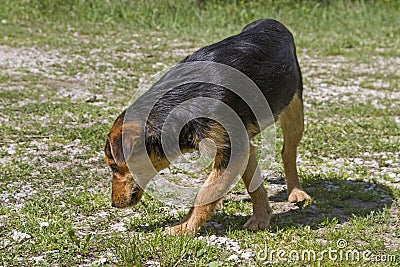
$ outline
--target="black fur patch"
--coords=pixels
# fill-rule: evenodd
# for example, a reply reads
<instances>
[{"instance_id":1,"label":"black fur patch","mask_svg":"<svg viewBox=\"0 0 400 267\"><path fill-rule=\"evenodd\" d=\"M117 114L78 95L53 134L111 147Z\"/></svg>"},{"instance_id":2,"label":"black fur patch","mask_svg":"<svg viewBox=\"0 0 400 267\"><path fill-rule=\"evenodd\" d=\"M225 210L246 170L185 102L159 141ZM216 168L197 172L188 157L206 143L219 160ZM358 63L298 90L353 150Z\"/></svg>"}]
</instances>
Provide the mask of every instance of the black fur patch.
<instances>
[{"instance_id":1,"label":"black fur patch","mask_svg":"<svg viewBox=\"0 0 400 267\"><path fill-rule=\"evenodd\" d=\"M210 61L224 64L234 68L245 74L258 86L268 103L275 119L289 103L292 99L295 93L302 94L302 78L296 55L295 46L292 35L289 30L280 23L271 19L262 19L248 25L238 34L211 45L204 47L183 59L181 63L196 61ZM153 151L159 156L164 156L161 143L161 132L164 122L171 111L185 101L201 97L211 97L228 105L237 113L245 126L253 126L253 131L249 134L251 138L260 131L257 121L250 107L239 97L231 91L221 86L205 83L194 82L185 84L174 88L167 92L154 106L149 117L145 118L140 117L140 107L132 107L136 115L131 119L145 123L145 134L147 152ZM212 131L215 121L207 118L196 118L187 123L183 129L177 135L180 139L180 146L182 150L191 149L196 149L199 141L208 135L208 131ZM205 109L215 109L219 107L207 105L193 105L187 112L196 114ZM188 117L188 113L183 113L176 116ZM229 152L229 139L227 139L227 149ZM145 95L152 93L150 89ZM249 95L253 93L249 90Z\"/></svg>"}]
</instances>

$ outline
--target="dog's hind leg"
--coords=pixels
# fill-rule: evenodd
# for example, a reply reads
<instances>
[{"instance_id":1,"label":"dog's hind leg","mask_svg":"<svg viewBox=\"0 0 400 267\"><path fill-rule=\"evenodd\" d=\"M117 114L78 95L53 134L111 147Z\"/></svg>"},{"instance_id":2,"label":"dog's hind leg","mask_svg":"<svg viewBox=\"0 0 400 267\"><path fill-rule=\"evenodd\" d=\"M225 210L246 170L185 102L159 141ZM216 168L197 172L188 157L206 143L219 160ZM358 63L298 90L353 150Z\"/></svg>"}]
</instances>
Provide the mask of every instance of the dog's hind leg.
<instances>
[{"instance_id":1,"label":"dog's hind leg","mask_svg":"<svg viewBox=\"0 0 400 267\"><path fill-rule=\"evenodd\" d=\"M303 102L300 94L296 93L288 106L280 115L281 126L284 140L284 143L281 155L284 166L286 181L287 185L288 201L293 203L311 199L311 198L303 189L299 181L296 164L297 147L302 137L304 129Z\"/></svg>"},{"instance_id":2,"label":"dog's hind leg","mask_svg":"<svg viewBox=\"0 0 400 267\"><path fill-rule=\"evenodd\" d=\"M256 230L262 230L268 228L270 223L271 211L268 200L267 191L262 183L253 191L251 187L253 181L261 181L261 174L256 157L256 149L251 145L250 149L249 158L248 164L242 178L249 193L251 197L253 205L253 214L248 221L244 224L244 228L255 231Z\"/></svg>"}]
</instances>

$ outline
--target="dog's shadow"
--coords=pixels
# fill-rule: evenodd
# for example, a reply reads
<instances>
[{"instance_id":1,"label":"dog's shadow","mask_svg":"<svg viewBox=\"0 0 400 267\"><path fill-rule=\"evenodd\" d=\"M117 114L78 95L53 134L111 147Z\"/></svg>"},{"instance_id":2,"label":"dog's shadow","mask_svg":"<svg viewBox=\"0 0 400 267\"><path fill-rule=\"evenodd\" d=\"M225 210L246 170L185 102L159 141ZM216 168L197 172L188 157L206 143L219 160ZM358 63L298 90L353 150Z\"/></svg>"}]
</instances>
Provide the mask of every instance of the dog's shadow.
<instances>
[{"instance_id":1,"label":"dog's shadow","mask_svg":"<svg viewBox=\"0 0 400 267\"><path fill-rule=\"evenodd\" d=\"M378 212L391 207L394 201L394 197L391 188L382 184L364 181L354 180L346 180L342 178L322 178L317 175L302 180L303 187L312 198L312 200L303 206L287 202L286 185L284 179L280 178L269 179L266 186L268 190L270 204L273 210L270 231L275 231L296 226L308 225L313 229L323 228L327 221L335 220L339 223L343 223L354 217L364 217L373 212ZM244 230L243 225L250 216L240 212L233 214L225 212L225 208L217 212L200 232L200 234L206 234L224 235L227 231ZM158 228L171 226L179 222L174 218L170 218L165 221L146 225L139 230L145 232L153 231ZM241 193L231 193L225 203L230 201L237 202L244 202L251 206L251 199L247 194Z\"/></svg>"},{"instance_id":2,"label":"dog's shadow","mask_svg":"<svg viewBox=\"0 0 400 267\"><path fill-rule=\"evenodd\" d=\"M304 188L313 198L311 202L296 204L288 203L287 198L285 182L283 179L268 179L269 185L267 185L270 203L273 210L270 231L275 231L296 226L308 225L313 229L323 228L327 221L335 220L339 223L343 223L348 221L355 216L358 217L364 217L373 212L383 211L384 208L390 208L395 201L391 187L378 183L356 180L346 180L342 178L322 178L317 175L303 180L302 183ZM207 227L206 231L216 234L223 234L226 229L235 230L243 230L243 225L250 216L234 215L230 215L220 212L213 217L213 221L222 227L212 230L212 227ZM240 201L251 201L249 197L239 196Z\"/></svg>"}]
</instances>

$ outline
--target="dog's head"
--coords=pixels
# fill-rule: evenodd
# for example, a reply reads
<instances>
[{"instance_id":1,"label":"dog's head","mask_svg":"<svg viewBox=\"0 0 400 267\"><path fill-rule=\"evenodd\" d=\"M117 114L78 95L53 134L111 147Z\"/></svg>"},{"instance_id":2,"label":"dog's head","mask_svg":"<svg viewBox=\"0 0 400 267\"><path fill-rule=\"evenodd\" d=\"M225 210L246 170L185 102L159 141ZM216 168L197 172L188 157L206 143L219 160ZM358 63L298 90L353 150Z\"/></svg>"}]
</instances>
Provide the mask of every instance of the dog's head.
<instances>
[{"instance_id":1,"label":"dog's head","mask_svg":"<svg viewBox=\"0 0 400 267\"><path fill-rule=\"evenodd\" d=\"M130 170L128 162L131 158L141 139L141 130L138 123L130 122L132 123L124 123L124 119L125 111L117 118L108 135L105 148L106 163L108 164L112 171L112 207L125 208L137 204L140 200L143 194L143 190L135 180L133 175Z\"/></svg>"}]
</instances>

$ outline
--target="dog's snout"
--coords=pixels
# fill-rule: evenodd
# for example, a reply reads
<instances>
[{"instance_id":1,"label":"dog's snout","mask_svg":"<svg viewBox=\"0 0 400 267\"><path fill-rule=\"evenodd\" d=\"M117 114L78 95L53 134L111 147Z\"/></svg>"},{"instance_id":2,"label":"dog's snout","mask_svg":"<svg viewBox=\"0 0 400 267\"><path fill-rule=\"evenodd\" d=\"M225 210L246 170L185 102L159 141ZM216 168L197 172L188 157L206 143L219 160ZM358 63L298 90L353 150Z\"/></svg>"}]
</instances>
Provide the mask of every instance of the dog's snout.
<instances>
[{"instance_id":1,"label":"dog's snout","mask_svg":"<svg viewBox=\"0 0 400 267\"><path fill-rule=\"evenodd\" d=\"M112 207L116 207L116 205L114 201L112 201L111 204Z\"/></svg>"}]
</instances>

